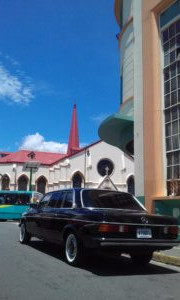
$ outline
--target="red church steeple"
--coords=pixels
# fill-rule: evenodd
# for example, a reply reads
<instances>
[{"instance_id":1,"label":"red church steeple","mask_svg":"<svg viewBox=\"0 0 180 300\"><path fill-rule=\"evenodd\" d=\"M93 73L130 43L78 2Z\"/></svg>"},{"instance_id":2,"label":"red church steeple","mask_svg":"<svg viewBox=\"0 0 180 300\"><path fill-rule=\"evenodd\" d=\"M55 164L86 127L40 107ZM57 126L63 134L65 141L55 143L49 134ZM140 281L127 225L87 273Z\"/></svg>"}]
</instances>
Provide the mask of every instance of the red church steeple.
<instances>
[{"instance_id":1,"label":"red church steeple","mask_svg":"<svg viewBox=\"0 0 180 300\"><path fill-rule=\"evenodd\" d=\"M80 150L79 143L78 129L77 118L76 108L76 104L74 104L72 118L70 132L68 146L67 154L70 155L71 155L76 152Z\"/></svg>"}]
</instances>

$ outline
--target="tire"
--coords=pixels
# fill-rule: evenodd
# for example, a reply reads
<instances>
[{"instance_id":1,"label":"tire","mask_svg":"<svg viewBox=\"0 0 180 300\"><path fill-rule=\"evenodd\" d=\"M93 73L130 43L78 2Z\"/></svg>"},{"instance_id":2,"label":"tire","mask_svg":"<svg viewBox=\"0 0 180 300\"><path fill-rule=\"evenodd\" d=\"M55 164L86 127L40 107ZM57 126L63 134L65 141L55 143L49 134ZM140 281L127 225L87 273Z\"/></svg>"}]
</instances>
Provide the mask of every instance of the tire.
<instances>
[{"instance_id":1,"label":"tire","mask_svg":"<svg viewBox=\"0 0 180 300\"><path fill-rule=\"evenodd\" d=\"M22 223L20 227L20 233L19 240L21 244L25 244L29 243L30 239L31 239L31 235L26 231L26 227L24 223Z\"/></svg>"},{"instance_id":2,"label":"tire","mask_svg":"<svg viewBox=\"0 0 180 300\"><path fill-rule=\"evenodd\" d=\"M68 232L65 239L65 258L68 264L74 266L78 266L82 264L84 256L83 253L83 248L79 240L76 235L72 232Z\"/></svg>"},{"instance_id":3,"label":"tire","mask_svg":"<svg viewBox=\"0 0 180 300\"><path fill-rule=\"evenodd\" d=\"M152 258L153 252L149 252L145 253L135 254L130 254L132 261L134 264L142 266L142 265L144 266L148 264L151 260Z\"/></svg>"}]
</instances>

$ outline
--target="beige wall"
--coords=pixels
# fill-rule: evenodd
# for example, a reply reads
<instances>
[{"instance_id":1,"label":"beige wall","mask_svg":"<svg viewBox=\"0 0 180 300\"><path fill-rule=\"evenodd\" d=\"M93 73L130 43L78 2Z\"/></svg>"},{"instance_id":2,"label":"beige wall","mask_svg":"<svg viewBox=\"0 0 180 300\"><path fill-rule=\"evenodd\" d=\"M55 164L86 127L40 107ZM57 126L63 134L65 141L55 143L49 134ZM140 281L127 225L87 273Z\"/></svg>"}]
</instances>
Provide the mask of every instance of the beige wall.
<instances>
[{"instance_id":1,"label":"beige wall","mask_svg":"<svg viewBox=\"0 0 180 300\"><path fill-rule=\"evenodd\" d=\"M153 198L159 196L164 197L166 192L164 174L163 153L163 127L162 129L163 120L162 119L163 115L161 87L161 57L160 38L158 28L158 14L174 1L166 0L162 1L158 0L142 0L142 17L143 39L143 86L144 108L144 169L145 183L144 181L145 188L146 206L150 212L153 210L152 201Z\"/></svg>"}]
</instances>

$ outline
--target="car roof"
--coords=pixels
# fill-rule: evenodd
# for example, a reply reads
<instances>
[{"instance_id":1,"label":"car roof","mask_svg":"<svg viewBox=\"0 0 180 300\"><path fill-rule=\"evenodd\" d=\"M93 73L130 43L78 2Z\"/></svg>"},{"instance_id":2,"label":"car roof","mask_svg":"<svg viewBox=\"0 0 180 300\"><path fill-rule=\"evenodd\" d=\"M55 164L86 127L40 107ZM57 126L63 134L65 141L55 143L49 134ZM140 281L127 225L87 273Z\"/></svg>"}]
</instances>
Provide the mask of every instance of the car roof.
<instances>
[{"instance_id":1,"label":"car roof","mask_svg":"<svg viewBox=\"0 0 180 300\"><path fill-rule=\"evenodd\" d=\"M84 188L65 188L53 191L47 192L46 194L59 192L64 191L80 191L87 190L102 191L113 192L117 192L122 194L126 194L129 192L125 192L114 190L105 189L91 188L86 188L82 187Z\"/></svg>"}]
</instances>

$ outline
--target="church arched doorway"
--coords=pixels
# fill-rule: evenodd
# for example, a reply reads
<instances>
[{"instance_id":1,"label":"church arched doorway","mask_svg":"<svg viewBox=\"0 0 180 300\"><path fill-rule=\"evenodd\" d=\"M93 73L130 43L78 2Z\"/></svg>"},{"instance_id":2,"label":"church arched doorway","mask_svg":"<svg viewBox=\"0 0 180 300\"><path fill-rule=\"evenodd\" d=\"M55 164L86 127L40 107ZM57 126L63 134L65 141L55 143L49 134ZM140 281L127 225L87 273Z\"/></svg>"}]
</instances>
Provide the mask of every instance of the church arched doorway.
<instances>
[{"instance_id":1,"label":"church arched doorway","mask_svg":"<svg viewBox=\"0 0 180 300\"><path fill-rule=\"evenodd\" d=\"M18 190L21 191L27 191L28 185L28 180L27 176L23 175L19 177L18 182Z\"/></svg>"},{"instance_id":2,"label":"church arched doorway","mask_svg":"<svg viewBox=\"0 0 180 300\"><path fill-rule=\"evenodd\" d=\"M1 187L2 190L9 190L10 188L10 180L9 176L5 174L5 175L2 176Z\"/></svg>"},{"instance_id":3,"label":"church arched doorway","mask_svg":"<svg viewBox=\"0 0 180 300\"><path fill-rule=\"evenodd\" d=\"M36 184L36 188L37 192L44 194L45 194L46 190L47 181L45 177L43 176L42 176L38 178Z\"/></svg>"},{"instance_id":4,"label":"church arched doorway","mask_svg":"<svg viewBox=\"0 0 180 300\"><path fill-rule=\"evenodd\" d=\"M72 183L74 188L78 188L82 187L83 178L81 174L78 172L74 174L72 178Z\"/></svg>"}]
</instances>

